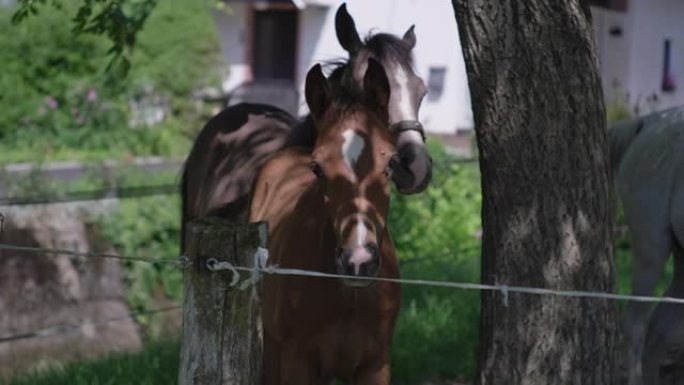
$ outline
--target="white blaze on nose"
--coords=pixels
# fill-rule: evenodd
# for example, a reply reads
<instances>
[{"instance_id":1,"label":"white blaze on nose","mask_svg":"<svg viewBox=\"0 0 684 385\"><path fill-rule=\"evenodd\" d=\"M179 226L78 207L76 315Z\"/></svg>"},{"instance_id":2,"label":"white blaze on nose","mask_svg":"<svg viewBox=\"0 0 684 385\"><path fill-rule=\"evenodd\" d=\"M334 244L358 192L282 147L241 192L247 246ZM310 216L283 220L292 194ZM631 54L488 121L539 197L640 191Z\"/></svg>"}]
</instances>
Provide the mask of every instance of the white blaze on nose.
<instances>
[{"instance_id":1,"label":"white blaze on nose","mask_svg":"<svg viewBox=\"0 0 684 385\"><path fill-rule=\"evenodd\" d=\"M347 129L343 134L344 141L342 147L342 152L346 163L350 169L354 170L354 167L363 150L365 146L365 142L364 138L359 135L352 129Z\"/></svg>"},{"instance_id":2,"label":"white blaze on nose","mask_svg":"<svg viewBox=\"0 0 684 385\"><path fill-rule=\"evenodd\" d=\"M356 241L357 245L353 248L352 254L349 261L354 267L355 274L359 276L360 268L363 264L368 262L372 260L372 255L365 247L365 242L368 230L361 214L357 214L356 233Z\"/></svg>"},{"instance_id":3,"label":"white blaze on nose","mask_svg":"<svg viewBox=\"0 0 684 385\"><path fill-rule=\"evenodd\" d=\"M359 246L363 246L365 242L364 241L368 232L368 230L366 227L362 217L361 214L357 214L356 235L357 245Z\"/></svg>"}]
</instances>

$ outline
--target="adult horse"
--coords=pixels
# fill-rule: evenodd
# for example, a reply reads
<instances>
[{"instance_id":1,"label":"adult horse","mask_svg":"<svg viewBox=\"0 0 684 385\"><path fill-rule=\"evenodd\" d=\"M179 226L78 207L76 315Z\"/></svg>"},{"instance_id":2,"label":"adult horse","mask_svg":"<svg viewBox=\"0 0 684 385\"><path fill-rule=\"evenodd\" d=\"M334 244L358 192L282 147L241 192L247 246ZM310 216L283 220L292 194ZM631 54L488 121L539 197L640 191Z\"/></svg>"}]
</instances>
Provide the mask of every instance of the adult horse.
<instances>
[{"instance_id":1,"label":"adult horse","mask_svg":"<svg viewBox=\"0 0 684 385\"><path fill-rule=\"evenodd\" d=\"M199 134L186 161L181 184L182 203L181 248L183 252L184 228L186 221L212 213L236 221L243 220L247 209L247 198L255 176L263 163L276 151L289 146L312 147L316 133L310 118L306 118L299 124L295 124L295 119L285 112L274 107L251 104L240 104L226 109L211 119ZM423 80L413 70L412 50L416 42L415 30L411 26L401 38L388 34L374 34L361 41L352 17L347 12L346 5L342 3L336 14L336 31L339 42L349 54L349 60L339 65L331 77L331 81L336 82L352 78L360 84L367 68L368 58L374 58L381 63L389 79L391 95L388 107L389 123L388 130L396 135L397 154L392 161L393 179L399 191L406 194L419 192L425 189L431 178L432 161L425 147L423 129L418 119L418 111L426 90Z\"/></svg>"},{"instance_id":2,"label":"adult horse","mask_svg":"<svg viewBox=\"0 0 684 385\"><path fill-rule=\"evenodd\" d=\"M342 379L352 384L390 385L389 347L400 303L399 284L353 279L359 277L399 278L397 257L386 225L390 200L391 159L395 151L396 138L388 130L389 83L381 65L373 59L368 59L361 91L354 82L349 86L339 86L329 83L317 65L310 70L306 78L305 95L315 123L317 138L313 149L291 148L277 154L264 165L257 178L250 206L249 221L267 221L269 229L269 263L284 267L341 274L350 277L338 280L309 277L267 276L264 282L263 307L264 342L264 376L266 385L325 385L334 379Z\"/></svg>"},{"instance_id":3,"label":"adult horse","mask_svg":"<svg viewBox=\"0 0 684 385\"><path fill-rule=\"evenodd\" d=\"M684 298L684 108L679 107L616 123L609 131L611 150L611 162L614 168L618 193L622 202L633 247L634 258L633 262L632 295L651 296L669 258L674 253L674 274L667 295ZM649 303L633 302L628 305L625 323L629 385L641 385L643 376L643 383L649 385L659 384L661 371L672 371L679 367L679 375L684 378L684 310L682 305L659 304L653 314L646 334L646 325L650 311Z\"/></svg>"}]
</instances>

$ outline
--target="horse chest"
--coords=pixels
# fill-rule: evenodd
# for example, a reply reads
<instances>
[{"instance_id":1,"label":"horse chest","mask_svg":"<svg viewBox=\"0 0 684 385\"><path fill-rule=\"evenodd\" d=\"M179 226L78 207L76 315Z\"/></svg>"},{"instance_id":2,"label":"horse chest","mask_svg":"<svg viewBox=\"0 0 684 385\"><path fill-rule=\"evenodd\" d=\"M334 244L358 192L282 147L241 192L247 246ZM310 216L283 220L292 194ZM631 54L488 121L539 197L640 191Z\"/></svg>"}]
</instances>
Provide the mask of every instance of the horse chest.
<instances>
[{"instance_id":1,"label":"horse chest","mask_svg":"<svg viewBox=\"0 0 684 385\"><path fill-rule=\"evenodd\" d=\"M365 291L354 292L350 290L340 289L340 284L335 280L321 281L315 290L311 290L311 278L295 278L289 277L279 285L271 287L280 293L278 300L270 304L275 306L270 309L264 309L264 325L269 333L282 343L289 351L310 359L312 364L318 367L323 373L342 378L352 375L355 371L382 355L388 348L399 305L399 294L393 286L382 284Z\"/></svg>"},{"instance_id":2,"label":"horse chest","mask_svg":"<svg viewBox=\"0 0 684 385\"><path fill-rule=\"evenodd\" d=\"M349 319L342 319L324 326L317 333L310 335L309 344L309 351L313 353L322 371L338 377L349 377L363 365L376 359L385 348L385 334L378 330L374 333L358 319Z\"/></svg>"}]
</instances>

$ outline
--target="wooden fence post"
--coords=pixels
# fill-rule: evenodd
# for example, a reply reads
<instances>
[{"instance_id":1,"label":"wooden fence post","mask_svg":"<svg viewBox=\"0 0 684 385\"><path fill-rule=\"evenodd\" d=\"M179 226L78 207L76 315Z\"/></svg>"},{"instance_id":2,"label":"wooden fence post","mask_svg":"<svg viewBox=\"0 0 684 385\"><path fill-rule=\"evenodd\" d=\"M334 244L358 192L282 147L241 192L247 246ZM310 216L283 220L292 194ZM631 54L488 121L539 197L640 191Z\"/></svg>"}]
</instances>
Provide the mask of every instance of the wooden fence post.
<instances>
[{"instance_id":1,"label":"wooden fence post","mask_svg":"<svg viewBox=\"0 0 684 385\"><path fill-rule=\"evenodd\" d=\"M253 267L258 247L266 247L266 224L237 224L216 218L202 218L188 224L186 234L186 255L190 260L184 274L184 294L183 323L179 385L258 385L262 383L262 334L261 311L261 281L252 284L242 290L232 285L233 275L230 270L212 271L206 267L209 259L228 262L234 266ZM241 282L250 277L250 272L240 272Z\"/></svg>"}]
</instances>

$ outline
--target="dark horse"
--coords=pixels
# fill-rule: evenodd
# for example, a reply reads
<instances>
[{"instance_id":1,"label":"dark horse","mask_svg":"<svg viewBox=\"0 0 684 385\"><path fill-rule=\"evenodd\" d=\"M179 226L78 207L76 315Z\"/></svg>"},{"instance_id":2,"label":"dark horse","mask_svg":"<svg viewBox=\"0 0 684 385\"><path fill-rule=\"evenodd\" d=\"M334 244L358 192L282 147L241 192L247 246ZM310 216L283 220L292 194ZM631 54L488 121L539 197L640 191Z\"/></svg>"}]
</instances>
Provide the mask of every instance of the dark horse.
<instances>
[{"instance_id":1,"label":"dark horse","mask_svg":"<svg viewBox=\"0 0 684 385\"><path fill-rule=\"evenodd\" d=\"M330 85L318 64L310 70L305 85L306 100L312 113L317 138L312 150L300 147L283 150L266 162L257 178L250 206L249 222L267 221L269 229L269 263L283 267L335 273L349 277L340 280L309 277L267 276L264 282L263 307L264 342L264 377L266 385L326 385L335 378L354 384L390 385L389 347L400 304L400 287L398 283L379 282L375 284L355 277L399 278L397 257L386 225L390 201L391 160L395 152L396 136L388 131L389 83L381 65L373 59L369 59L361 90L354 81L350 86Z\"/></svg>"},{"instance_id":2,"label":"dark horse","mask_svg":"<svg viewBox=\"0 0 684 385\"><path fill-rule=\"evenodd\" d=\"M677 107L645 116L618 122L608 132L611 148L611 161L614 170L617 188L625 214L633 249L632 295L651 296L670 256L674 258L674 274L666 295L684 299L684 107ZM650 316L651 304L642 302L632 302L628 305L625 322L625 335L629 385L684 385L684 305L660 303Z\"/></svg>"},{"instance_id":3,"label":"dark horse","mask_svg":"<svg viewBox=\"0 0 684 385\"><path fill-rule=\"evenodd\" d=\"M255 104L240 104L225 109L207 123L196 140L186 162L182 178L182 222L181 251L183 251L184 227L187 221L209 214L218 215L229 220L244 221L247 209L248 196L256 174L263 163L277 151L290 146L313 147L316 133L310 116L298 124L292 116L275 107ZM413 27L409 28L402 38L387 34L371 35L362 42L353 21L344 4L338 10L336 16L336 31L339 42L350 55L349 60L335 69L330 79L333 83L353 78L360 85L364 76L369 58L374 58L381 63L388 77L391 91L388 111L390 125L387 129L396 136L397 155L392 159L393 179L400 193L415 193L424 190L430 180L432 163L424 144L424 135L422 127L418 120L418 111L426 89L423 80L416 75L412 67L412 51L416 41Z\"/></svg>"}]
</instances>

